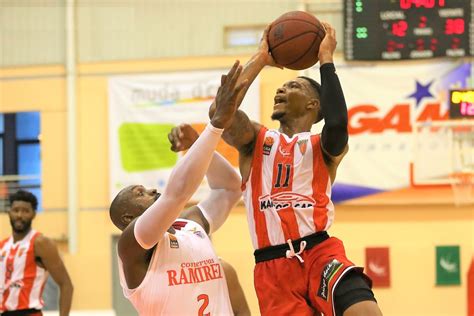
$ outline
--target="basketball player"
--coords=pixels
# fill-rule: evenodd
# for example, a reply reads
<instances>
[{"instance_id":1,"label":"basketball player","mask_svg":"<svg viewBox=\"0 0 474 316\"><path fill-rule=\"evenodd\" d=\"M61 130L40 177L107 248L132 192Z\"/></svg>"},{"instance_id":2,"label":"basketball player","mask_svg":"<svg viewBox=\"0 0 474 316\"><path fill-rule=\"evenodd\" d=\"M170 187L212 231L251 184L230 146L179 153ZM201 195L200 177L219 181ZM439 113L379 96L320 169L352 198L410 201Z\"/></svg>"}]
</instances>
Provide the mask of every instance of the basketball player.
<instances>
[{"instance_id":1,"label":"basketball player","mask_svg":"<svg viewBox=\"0 0 474 316\"><path fill-rule=\"evenodd\" d=\"M250 310L245 297L245 294L239 282L237 273L231 264L220 258L220 261L225 275L233 313L235 315L245 316L250 315ZM188 150L200 135L190 125L182 124L183 125L173 128L169 135L169 139L172 145L171 148L175 152ZM241 192L239 188L238 195L240 196ZM240 181L238 185L240 186Z\"/></svg>"},{"instance_id":2,"label":"basketball player","mask_svg":"<svg viewBox=\"0 0 474 316\"><path fill-rule=\"evenodd\" d=\"M0 242L0 312L1 316L16 315L42 315L43 301L42 297L44 286L49 273L58 285L60 290L59 309L61 316L69 315L73 291L73 286L67 271L59 255L58 250L54 242L32 228L32 222L36 215L37 199L33 194L27 191L20 190L9 197L11 207L8 213L12 230L12 236Z\"/></svg>"},{"instance_id":3,"label":"basketball player","mask_svg":"<svg viewBox=\"0 0 474 316\"><path fill-rule=\"evenodd\" d=\"M110 217L113 222L122 232L118 244L118 248L120 279L124 293L141 315L232 315L232 310L224 273L207 234L213 232L222 225L234 204L238 201L240 194L240 177L225 159L214 151L224 129L230 125L236 108L236 97L247 82L236 83L243 69L237 61L228 74L221 79L221 85L216 96L216 110L208 125L183 158L177 164L170 175L170 179L163 193L137 185L125 188L114 199L110 208ZM194 193L203 179L206 174L211 192L208 198L183 212L183 208ZM183 138L175 139L172 132L169 136L173 149L178 150L187 140Z\"/></svg>"},{"instance_id":4,"label":"basketball player","mask_svg":"<svg viewBox=\"0 0 474 316\"><path fill-rule=\"evenodd\" d=\"M319 55L321 78L321 85L308 77L299 77L286 83L275 92L272 119L280 122L279 130L269 130L258 123L250 121L244 112L237 111L231 125L223 134L224 140L239 151L239 161L243 184L243 196L248 212L249 227L255 251L256 266L254 272L256 290L262 315L314 315L315 311L328 315L382 315L370 287L372 282L346 257L343 244L339 239L328 236L327 232L334 219L334 208L331 199L331 186L335 179L337 167L348 150L347 110L342 90L333 63L333 54L336 47L335 30L325 22L326 35L320 46ZM278 66L269 53L267 39L267 27L258 51L246 65L239 80L247 80L250 84L265 66ZM324 118L325 124L320 136L310 134L312 125ZM239 105L244 96L245 89L236 101ZM212 104L210 115L216 110Z\"/></svg>"}]
</instances>

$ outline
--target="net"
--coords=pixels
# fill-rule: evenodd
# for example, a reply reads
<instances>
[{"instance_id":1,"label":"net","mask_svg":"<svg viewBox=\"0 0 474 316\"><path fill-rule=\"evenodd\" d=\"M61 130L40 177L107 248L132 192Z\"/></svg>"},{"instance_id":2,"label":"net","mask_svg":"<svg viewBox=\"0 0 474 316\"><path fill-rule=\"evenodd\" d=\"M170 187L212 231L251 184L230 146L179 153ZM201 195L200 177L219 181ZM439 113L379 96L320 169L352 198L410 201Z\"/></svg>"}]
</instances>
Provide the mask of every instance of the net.
<instances>
[{"instance_id":1,"label":"net","mask_svg":"<svg viewBox=\"0 0 474 316\"><path fill-rule=\"evenodd\" d=\"M456 206L468 205L473 203L473 191L474 173L468 171L464 172L458 172L454 173L450 176L450 180L453 193L454 202Z\"/></svg>"},{"instance_id":2,"label":"net","mask_svg":"<svg viewBox=\"0 0 474 316\"><path fill-rule=\"evenodd\" d=\"M421 186L426 187L443 185L452 188L454 201L456 205L461 205L473 203L473 195L472 191L474 176L474 120L448 120L446 121L418 122L414 125L413 131L414 135L414 150L412 174L412 184L415 186Z\"/></svg>"}]
</instances>

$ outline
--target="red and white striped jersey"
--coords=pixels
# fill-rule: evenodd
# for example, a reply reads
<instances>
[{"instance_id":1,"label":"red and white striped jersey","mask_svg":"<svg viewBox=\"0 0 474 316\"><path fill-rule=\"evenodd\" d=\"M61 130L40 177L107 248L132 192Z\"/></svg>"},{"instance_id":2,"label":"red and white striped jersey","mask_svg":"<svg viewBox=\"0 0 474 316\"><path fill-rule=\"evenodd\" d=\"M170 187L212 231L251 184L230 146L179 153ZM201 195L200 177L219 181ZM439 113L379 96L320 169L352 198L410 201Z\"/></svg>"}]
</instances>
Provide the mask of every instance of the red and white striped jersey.
<instances>
[{"instance_id":1,"label":"red and white striped jersey","mask_svg":"<svg viewBox=\"0 0 474 316\"><path fill-rule=\"evenodd\" d=\"M27 309L41 309L44 304L42 297L44 287L48 274L46 270L36 264L34 252L34 240L41 234L32 229L23 239L14 244L12 236L0 242L0 312L5 311L11 311Z\"/></svg>"},{"instance_id":2,"label":"red and white striped jersey","mask_svg":"<svg viewBox=\"0 0 474 316\"><path fill-rule=\"evenodd\" d=\"M172 226L176 229L174 234L166 232L154 251L145 277L140 285L134 289L128 289L120 257L118 257L120 281L124 295L130 301L141 316L170 315L233 315L226 281L223 269L208 236L202 227L195 222L182 219L177 219Z\"/></svg>"},{"instance_id":3,"label":"red and white striped jersey","mask_svg":"<svg viewBox=\"0 0 474 316\"><path fill-rule=\"evenodd\" d=\"M263 126L258 134L249 178L243 187L243 199L247 209L249 228L254 248L258 249L274 245L284 244L288 239L295 240L311 234L329 229L334 219L334 208L331 198L331 180L326 166L324 162L322 150L320 144L320 135L313 135L309 132L296 134L291 138L286 135L275 130L268 130Z\"/></svg>"}]
</instances>

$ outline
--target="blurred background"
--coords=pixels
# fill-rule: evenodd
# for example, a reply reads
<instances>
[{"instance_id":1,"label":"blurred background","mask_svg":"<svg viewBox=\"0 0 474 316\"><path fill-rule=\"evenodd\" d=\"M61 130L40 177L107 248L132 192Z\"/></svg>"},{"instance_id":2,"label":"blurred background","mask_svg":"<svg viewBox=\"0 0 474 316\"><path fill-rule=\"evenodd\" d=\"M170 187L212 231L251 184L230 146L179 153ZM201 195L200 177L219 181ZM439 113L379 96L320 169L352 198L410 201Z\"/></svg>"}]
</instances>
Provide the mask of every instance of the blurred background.
<instances>
[{"instance_id":1,"label":"blurred background","mask_svg":"<svg viewBox=\"0 0 474 316\"><path fill-rule=\"evenodd\" d=\"M336 220L329 233L344 241L348 257L374 278L374 292L385 316L409 315L474 315L474 207L473 200L474 150L473 5L471 0L258 0L61 0L0 0L0 212L0 238L6 238L11 232L7 214L9 194L22 187L33 192L40 198L40 210L33 227L57 241L74 285L73 315L135 315L128 302L123 299L118 279L115 247L119 232L109 220L108 207L118 190L131 182L164 189L171 169L180 157L168 149L166 134L175 125L186 121L201 130L207 121L207 109L216 93L220 78L237 58L244 64L256 50L264 27L283 13L296 10L306 11L333 25L337 32L336 66L344 91L349 112L350 150L339 170L333 194L336 205ZM258 306L253 286L253 250L249 238L244 205L238 204L226 223L213 237L218 254L236 268L253 314L258 315ZM298 74L319 78L318 63L310 69L299 71L265 68L252 86L242 107L255 119L272 128L279 126L270 120L275 89ZM48 310L57 310L57 289L51 281L44 292ZM237 166L237 153L222 142L218 150ZM198 200L205 190L204 182L194 199Z\"/></svg>"}]
</instances>

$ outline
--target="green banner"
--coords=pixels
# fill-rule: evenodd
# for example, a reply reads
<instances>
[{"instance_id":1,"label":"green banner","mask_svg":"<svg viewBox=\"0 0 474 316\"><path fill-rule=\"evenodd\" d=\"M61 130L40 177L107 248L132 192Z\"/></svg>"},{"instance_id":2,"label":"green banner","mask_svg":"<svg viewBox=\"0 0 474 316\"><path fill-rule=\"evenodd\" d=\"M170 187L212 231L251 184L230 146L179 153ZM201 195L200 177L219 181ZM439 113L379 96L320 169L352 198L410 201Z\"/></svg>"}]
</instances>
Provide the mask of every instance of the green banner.
<instances>
[{"instance_id":1,"label":"green banner","mask_svg":"<svg viewBox=\"0 0 474 316\"><path fill-rule=\"evenodd\" d=\"M174 126L173 124L157 124L135 123L123 123L119 129L120 154L123 169L128 172L141 172L168 168L172 168L177 162L178 155L170 150L170 144L167 137L168 134Z\"/></svg>"},{"instance_id":2,"label":"green banner","mask_svg":"<svg viewBox=\"0 0 474 316\"><path fill-rule=\"evenodd\" d=\"M460 246L436 246L436 285L461 285L460 274Z\"/></svg>"}]
</instances>

